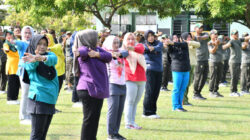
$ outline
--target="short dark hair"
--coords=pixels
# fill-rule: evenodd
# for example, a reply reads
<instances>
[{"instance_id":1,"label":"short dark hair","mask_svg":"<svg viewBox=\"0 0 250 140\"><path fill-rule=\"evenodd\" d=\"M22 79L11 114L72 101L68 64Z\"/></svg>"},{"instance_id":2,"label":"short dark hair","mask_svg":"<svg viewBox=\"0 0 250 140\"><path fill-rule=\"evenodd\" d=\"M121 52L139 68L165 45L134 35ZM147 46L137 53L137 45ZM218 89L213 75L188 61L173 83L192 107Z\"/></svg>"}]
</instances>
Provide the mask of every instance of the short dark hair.
<instances>
[{"instance_id":1,"label":"short dark hair","mask_svg":"<svg viewBox=\"0 0 250 140\"><path fill-rule=\"evenodd\" d=\"M14 26L14 29L19 28L21 31L21 27L19 26Z\"/></svg>"},{"instance_id":2,"label":"short dark hair","mask_svg":"<svg viewBox=\"0 0 250 140\"><path fill-rule=\"evenodd\" d=\"M54 29L50 29L49 32L49 34L55 34L55 30Z\"/></svg>"}]
</instances>

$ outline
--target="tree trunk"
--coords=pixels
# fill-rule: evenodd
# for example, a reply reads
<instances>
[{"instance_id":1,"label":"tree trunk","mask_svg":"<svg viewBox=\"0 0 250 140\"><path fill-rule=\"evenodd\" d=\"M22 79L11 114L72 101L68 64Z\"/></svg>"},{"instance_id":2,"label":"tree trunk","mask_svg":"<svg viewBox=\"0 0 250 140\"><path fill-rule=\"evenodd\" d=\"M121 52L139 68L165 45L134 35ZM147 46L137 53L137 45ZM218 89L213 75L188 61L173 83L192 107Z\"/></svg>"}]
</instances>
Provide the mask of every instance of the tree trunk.
<instances>
[{"instance_id":1,"label":"tree trunk","mask_svg":"<svg viewBox=\"0 0 250 140\"><path fill-rule=\"evenodd\" d=\"M250 27L250 2L248 3L247 4L245 16L246 24L249 29Z\"/></svg>"}]
</instances>

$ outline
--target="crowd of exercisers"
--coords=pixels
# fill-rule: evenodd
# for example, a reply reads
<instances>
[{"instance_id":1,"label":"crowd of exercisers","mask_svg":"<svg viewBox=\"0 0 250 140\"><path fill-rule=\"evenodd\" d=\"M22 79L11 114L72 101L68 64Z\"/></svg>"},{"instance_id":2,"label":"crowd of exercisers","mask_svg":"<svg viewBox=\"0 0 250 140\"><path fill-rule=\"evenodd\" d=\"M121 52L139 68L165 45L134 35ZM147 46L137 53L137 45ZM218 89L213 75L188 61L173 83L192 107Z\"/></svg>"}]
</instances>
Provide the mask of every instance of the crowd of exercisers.
<instances>
[{"instance_id":1,"label":"crowd of exercisers","mask_svg":"<svg viewBox=\"0 0 250 140\"><path fill-rule=\"evenodd\" d=\"M230 88L231 92L227 94L232 97L238 97L249 94L250 82L250 35L246 32L239 36L239 32L235 29L231 30L230 35L221 34L215 29L207 32L203 31L203 24L199 23L194 26L194 32L186 32L179 34L168 35L156 33L152 30L131 32L124 32L117 35L111 35L109 29L105 28L99 32L91 29L87 29L73 32L61 30L58 40L54 29L44 29L38 32L29 26L20 27L16 26L9 30L0 29L0 94L6 95L8 105L20 105L19 114L20 124L27 125L31 125L31 129L30 140L45 140L52 118L55 113L64 111L55 108L64 81L65 85L64 89L68 92L72 92L72 97L73 107L83 107L83 119L81 133L81 140L96 140L96 137L104 99L107 99L107 128L108 140L126 140L119 132L123 111L124 113L125 128L137 130L144 129L135 120L137 105L144 94L142 118L157 119L161 118L157 113L157 101L160 91L169 91L168 84L171 80L173 84L172 93L172 111L183 112L188 112L183 106L192 105L188 99L188 93L193 95L193 99L198 100L206 100L201 91L209 78L208 87L209 91L203 91L203 93L209 93L209 97L214 98L219 98L224 97L219 91L219 87L227 85L227 72L230 71ZM193 93L189 93L191 85L193 83ZM21 88L21 97L19 102L18 98L19 92ZM240 90L237 89L238 81L240 81Z\"/></svg>"}]
</instances>

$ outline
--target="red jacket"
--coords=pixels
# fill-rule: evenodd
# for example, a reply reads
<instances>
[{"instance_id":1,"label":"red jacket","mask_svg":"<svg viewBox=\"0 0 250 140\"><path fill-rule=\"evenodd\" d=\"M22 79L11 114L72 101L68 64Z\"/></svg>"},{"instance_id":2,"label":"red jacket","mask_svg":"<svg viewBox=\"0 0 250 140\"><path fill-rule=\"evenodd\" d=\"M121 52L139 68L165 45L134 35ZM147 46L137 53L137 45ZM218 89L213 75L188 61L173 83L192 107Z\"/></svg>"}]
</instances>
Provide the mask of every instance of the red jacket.
<instances>
[{"instance_id":1,"label":"red jacket","mask_svg":"<svg viewBox=\"0 0 250 140\"><path fill-rule=\"evenodd\" d=\"M146 74L144 69L137 61L137 66L134 74L133 75L130 69L128 61L125 58L125 77L128 82L128 80L131 81L146 81ZM144 49L145 49L143 45L144 44L139 44L141 43L137 44L135 47L135 50L134 51L140 54L143 54L144 53Z\"/></svg>"}]
</instances>

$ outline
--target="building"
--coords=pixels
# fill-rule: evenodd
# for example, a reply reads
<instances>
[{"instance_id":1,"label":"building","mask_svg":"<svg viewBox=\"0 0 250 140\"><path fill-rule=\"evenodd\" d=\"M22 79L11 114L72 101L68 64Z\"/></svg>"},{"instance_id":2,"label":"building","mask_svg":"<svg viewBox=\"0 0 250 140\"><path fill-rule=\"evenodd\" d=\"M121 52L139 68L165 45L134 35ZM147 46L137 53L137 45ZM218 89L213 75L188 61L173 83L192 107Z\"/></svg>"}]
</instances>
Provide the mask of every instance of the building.
<instances>
[{"instance_id":1,"label":"building","mask_svg":"<svg viewBox=\"0 0 250 140\"><path fill-rule=\"evenodd\" d=\"M113 16L111 30L112 30L111 34L118 34L121 30L121 32L126 31L130 31L132 32L138 30L145 31L149 29L150 29L156 32L156 31L160 31L164 33L165 34L171 35L175 33L176 34L180 34L184 32L189 32L194 30L194 27L196 23L202 22L202 19L198 17L193 13L192 12L188 13L183 12L175 17L169 17L162 19L159 18L156 13L150 13L146 15L139 15L139 13L135 12L131 12L130 14L124 15L118 15L116 14ZM239 29L239 33L240 37L243 32L250 32L249 28L243 25L237 23L227 24L214 23L213 25L208 25L204 24L204 30L209 31L212 29L214 29L218 30L220 34L229 35L231 29ZM96 23L98 32L104 28L101 22L97 19Z\"/></svg>"}]
</instances>

